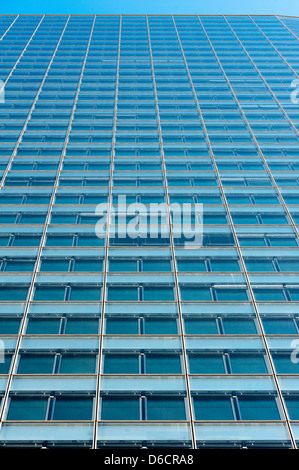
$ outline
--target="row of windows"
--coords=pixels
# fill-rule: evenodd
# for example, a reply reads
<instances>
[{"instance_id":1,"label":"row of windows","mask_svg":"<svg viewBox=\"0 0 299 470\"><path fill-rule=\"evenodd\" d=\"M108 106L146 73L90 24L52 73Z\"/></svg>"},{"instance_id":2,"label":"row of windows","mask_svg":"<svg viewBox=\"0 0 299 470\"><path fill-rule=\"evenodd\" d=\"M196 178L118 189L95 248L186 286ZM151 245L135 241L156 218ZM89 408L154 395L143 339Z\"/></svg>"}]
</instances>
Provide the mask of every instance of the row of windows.
<instances>
[{"instance_id":1,"label":"row of windows","mask_svg":"<svg viewBox=\"0 0 299 470\"><path fill-rule=\"evenodd\" d=\"M61 284L59 285L37 285L35 289L34 298L35 301L101 301L102 289L100 285L78 285L66 286ZM107 299L110 301L155 301L175 301L175 290L173 286L154 285L134 286L130 285L126 286L120 284L107 287L108 294ZM181 301L223 301L240 302L249 300L248 294L246 288L234 287L233 286L221 287L206 286L205 284L196 284L192 285L180 285ZM257 287L253 286L253 293L257 301L276 302L295 301L299 301L299 289L296 287ZM0 301L25 301L27 297L29 289L27 286L14 286L10 285L0 285Z\"/></svg>"},{"instance_id":2,"label":"row of windows","mask_svg":"<svg viewBox=\"0 0 299 470\"><path fill-rule=\"evenodd\" d=\"M151 139L143 138L141 143L139 138L132 138L130 143L128 137L121 147L119 140L113 152L117 156L134 157L143 156L155 157L161 155L160 147L152 145ZM75 144L71 143L67 144L65 151L66 156L82 157L91 156L111 156L111 149L109 145L111 138L104 142L102 138L100 142L88 142L87 146L82 143ZM196 157L211 155L206 144L197 147L192 145L191 138L188 143L181 141L170 147L164 145L163 151L166 157ZM18 147L17 152L17 156L29 156L33 157L38 156L61 156L63 148L63 139L61 139L61 145L49 146L44 143L31 144L21 143ZM213 153L216 157L235 156L241 156L254 157L258 155L258 150L253 146L250 147L235 143L225 145L219 142L219 146L212 144L212 149ZM284 143L273 146L265 146L261 145L261 150L266 157L273 157L284 156L297 157L297 152L294 145L287 147ZM10 155L13 150L13 144L2 144L1 149L1 155ZM174 144L176 139L170 139L174 142L167 143ZM16 142L16 139L11 140Z\"/></svg>"},{"instance_id":3,"label":"row of windows","mask_svg":"<svg viewBox=\"0 0 299 470\"><path fill-rule=\"evenodd\" d=\"M256 214L231 214L234 224L247 225L281 224L285 225L290 223L288 217L282 214L275 214L261 213ZM0 216L0 224L44 224L46 221L47 214L35 213L2 213ZM88 215L83 215L80 213L54 213L51 215L50 224L88 224L96 225L102 218L98 216ZM212 214L203 213L203 224L224 225L229 223L227 216L222 213L210 213ZM136 234L138 229L140 234L146 230L148 217L144 216L142 222L136 222L133 216L125 218L125 223L122 219L120 226L120 231L116 225L115 231L120 234L123 229L123 224L136 224ZM167 215L165 214L163 219L159 217L155 223L160 226L163 220L167 223ZM191 214L189 223L194 224L198 222L194 214ZM299 218L299 214L294 213L292 216L294 222L298 224ZM179 213L173 219L173 223L177 223L182 219ZM148 238L144 233L141 237ZM118 236L123 239L123 234Z\"/></svg>"},{"instance_id":4,"label":"row of windows","mask_svg":"<svg viewBox=\"0 0 299 470\"><path fill-rule=\"evenodd\" d=\"M263 192L249 195L240 193L230 194L226 195L226 199L229 204L247 205L256 204L272 204L279 205L280 201L277 195L269 194ZM108 194L84 194L76 193L60 194L58 189L55 198L54 204L96 204L108 202ZM22 195L18 193L8 193L0 196L0 204L49 204L51 200L51 196L43 193L39 194L34 193L34 195L29 193ZM220 194L216 190L214 194L195 194L191 195L181 194L168 194L170 203L188 203L193 204L197 203L210 204L223 204L223 200ZM166 202L166 195L154 193L152 194L131 194L126 196L126 204L137 203L147 204L156 203L161 203ZM284 194L283 198L286 204L294 204L298 205L298 196L295 192L292 194ZM118 195L112 194L113 203L118 204Z\"/></svg>"},{"instance_id":5,"label":"row of windows","mask_svg":"<svg viewBox=\"0 0 299 470\"><path fill-rule=\"evenodd\" d=\"M56 123L49 121L41 122L30 120L27 125L26 129L30 132L46 132L46 134L53 132L68 131L68 121ZM278 135L282 133L286 136L293 128L286 122L262 124L256 122L251 123L251 130L255 133L263 132L269 135L273 134ZM158 124L154 122L144 123L143 122L137 123L133 121L125 124L120 122L116 122L116 131L121 132L140 133L144 134L148 132L154 132L158 130ZM72 121L71 131L74 135L78 132L106 132L108 133L113 131L113 124L106 121L99 124L93 122L89 123ZM200 121L194 121L191 123L177 123L175 122L161 123L162 131L169 132L183 133L185 132L192 133L202 131L202 125ZM206 128L208 132L235 133L244 132L247 128L245 123L222 123L221 121L216 123L206 123ZM10 123L9 121L0 123L0 130L13 131L23 130L23 123ZM280 164L285 165L285 163Z\"/></svg>"},{"instance_id":6,"label":"row of windows","mask_svg":"<svg viewBox=\"0 0 299 470\"><path fill-rule=\"evenodd\" d=\"M252 317L226 317L219 314L217 317L209 316L183 317L184 333L191 335L215 335L219 334L232 335L254 335L259 334L259 330L256 320ZM179 335L178 321L177 317L157 316L108 317L105 318L105 334L116 335L134 335L138 334L155 335ZM37 316L28 318L25 334L32 335L55 335L59 334L86 335L100 334L100 319L96 317L91 317L87 316L81 317L66 317L62 316L52 317ZM262 317L262 322L264 330L266 334L285 335L295 335L299 333L299 328L298 317L278 317ZM6 317L4 315L0 317L0 334L18 334L21 320L21 318L11 317Z\"/></svg>"},{"instance_id":7,"label":"row of windows","mask_svg":"<svg viewBox=\"0 0 299 470\"><path fill-rule=\"evenodd\" d=\"M278 405L277 398L273 396L229 395L212 396L194 396L192 401L196 420L212 421L217 420L248 420L252 421L259 420L282 420L282 414ZM186 409L186 398L182 396L129 396L101 396L100 401L100 420L122 420L127 421L138 420L188 420ZM38 396L33 397L19 396L12 396L9 401L9 407L6 420L91 420L93 415L94 400L92 396L75 396L59 395L54 397ZM299 420L299 401L297 396L291 396L284 399L291 419Z\"/></svg>"},{"instance_id":8,"label":"row of windows","mask_svg":"<svg viewBox=\"0 0 299 470\"><path fill-rule=\"evenodd\" d=\"M46 239L46 246L53 247L76 246L81 247L86 246L91 247L104 246L104 239L98 238L93 234L81 233L68 234L65 235L61 234L49 234ZM268 235L261 234L257 236L243 234L238 236L240 246L245 247L257 247L262 246L273 247L277 246L284 247L298 247L297 239L294 236ZM0 246L21 246L25 247L34 246L39 246L42 237L35 234L21 234L16 234L0 235ZM114 246L158 246L169 245L170 241L168 238L138 238L134 239L121 239L113 238L109 240L109 245ZM231 234L223 233L211 233L203 235L203 246L231 246L235 245L234 239ZM174 245L182 245L185 240L179 239L174 239Z\"/></svg>"},{"instance_id":9,"label":"row of windows","mask_svg":"<svg viewBox=\"0 0 299 470\"><path fill-rule=\"evenodd\" d=\"M46 241L46 246L53 247L85 247L95 247L104 245L104 240L97 237L93 234L69 233L65 235L61 234L48 234ZM297 239L293 236L274 236L261 234L260 236L239 235L238 239L241 247L259 247L263 246L268 247L298 247ZM0 246L23 246L21 247L39 246L42 237L35 234L8 234L0 236ZM137 237L137 239L121 239L113 238L109 240L109 246L158 246L169 245L170 241L168 238L162 238L154 239ZM231 246L235 245L234 239L231 234L223 233L204 234L203 239L203 246ZM185 240L178 239L174 241L174 245L182 245Z\"/></svg>"},{"instance_id":10,"label":"row of windows","mask_svg":"<svg viewBox=\"0 0 299 470\"><path fill-rule=\"evenodd\" d=\"M40 266L39 271L44 272L99 272L104 270L103 260L95 257L91 258L54 258L42 259ZM110 259L107 270L111 272L169 272L173 271L171 259L160 257L156 259L150 258L141 258L135 259L133 257L129 259ZM185 258L176 258L177 271L188 272L232 272L242 270L237 259L222 259L216 258L197 258L193 259ZM254 272L299 272L299 259L266 259L245 259L246 270ZM35 259L18 259L0 258L0 271L34 271Z\"/></svg>"},{"instance_id":11,"label":"row of windows","mask_svg":"<svg viewBox=\"0 0 299 470\"><path fill-rule=\"evenodd\" d=\"M50 187L55 185L55 178L48 178L43 175L38 178L34 175L26 178L16 177L12 172L5 178L4 187L22 186ZM169 187L214 187L218 186L217 179L209 177L196 177L192 178L188 177L183 178L179 178L169 175L167 178L167 183ZM221 177L222 186L233 187L257 187L255 186L266 187L273 186L271 179L266 177L261 178L253 177L255 178L234 177L236 178ZM123 179L115 177L113 183L114 187L155 187L164 188L164 180L153 176L151 179L141 178L129 178ZM109 187L110 182L108 178L73 178L67 178L62 176L59 182L59 186L75 187L80 186ZM299 177L286 177L284 178L275 178L277 186L286 186L295 187L299 186Z\"/></svg>"},{"instance_id":12,"label":"row of windows","mask_svg":"<svg viewBox=\"0 0 299 470\"><path fill-rule=\"evenodd\" d=\"M167 170L178 171L206 171L213 170L214 167L211 159L207 157L205 158L188 159L174 158L165 158L165 165ZM143 171L156 171L162 169L162 160L159 158L145 158L134 161L124 158L113 158L113 164L114 170ZM262 171L266 169L263 162L260 158L229 160L225 158L216 158L217 169L227 171ZM98 158L94 157L83 161L77 158L64 158L62 169L79 171L86 170L109 170L111 162L110 159L100 157ZM21 158L15 157L10 169L15 171L32 170L36 171L51 170L56 170L59 166L59 159L55 158L51 159L33 159ZM276 159L267 160L268 167L273 171L299 171L299 162L295 159L289 160L282 162ZM5 169L9 159L1 160L1 169ZM256 176L264 176L258 172ZM5 131L6 136L8 131Z\"/></svg>"},{"instance_id":13,"label":"row of windows","mask_svg":"<svg viewBox=\"0 0 299 470\"><path fill-rule=\"evenodd\" d=\"M246 117L249 122L262 121L286 121L283 113L278 111L263 109L258 109L255 111L246 112ZM238 112L232 113L218 110L218 112L207 111L203 111L203 115L206 121L215 121L242 122L242 115ZM113 113L101 110L92 110L87 113L76 111L73 117L77 121L100 121L113 119ZM169 110L168 112L160 111L159 115L161 120L166 122L170 120L179 121L189 121L198 120L200 116L197 112L179 112L174 110L172 114ZM52 109L51 112L42 112L42 110L32 112L31 116L32 120L69 120L71 116L71 111L65 112L58 110ZM156 121L156 113L143 113L130 111L130 113L118 113L117 117L121 123L134 120L141 123L145 121ZM2 112L0 108L0 121L13 120L25 120L27 116L28 112L19 110L14 111L12 109ZM298 117L296 113L292 109L287 112L289 118L296 121Z\"/></svg>"},{"instance_id":14,"label":"row of windows","mask_svg":"<svg viewBox=\"0 0 299 470\"><path fill-rule=\"evenodd\" d=\"M160 353L153 353L147 352L103 353L102 374L121 374L125 375L136 374L182 374L184 369L182 357L179 352L168 350L168 352ZM218 351L201 353L188 352L188 373L195 374L271 374L268 358L262 353L247 353ZM97 369L97 355L93 353L54 352L50 353L20 353L16 374L95 374ZM299 374L299 364L291 361L291 352L283 353L271 352L277 374ZM8 352L5 356L5 361L0 364L0 374L8 374L12 357Z\"/></svg>"}]
</instances>

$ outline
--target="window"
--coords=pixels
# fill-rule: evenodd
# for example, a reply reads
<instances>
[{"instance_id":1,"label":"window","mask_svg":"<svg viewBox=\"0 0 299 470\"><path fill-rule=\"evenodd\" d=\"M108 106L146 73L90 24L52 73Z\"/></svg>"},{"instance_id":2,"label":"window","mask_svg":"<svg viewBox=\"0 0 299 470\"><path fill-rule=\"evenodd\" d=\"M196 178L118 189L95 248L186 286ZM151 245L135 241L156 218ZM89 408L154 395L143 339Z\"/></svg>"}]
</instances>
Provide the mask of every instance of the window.
<instances>
[{"instance_id":1,"label":"window","mask_svg":"<svg viewBox=\"0 0 299 470\"><path fill-rule=\"evenodd\" d=\"M147 301L173 301L174 299L174 289L171 287L148 286L144 286L144 300Z\"/></svg>"},{"instance_id":2,"label":"window","mask_svg":"<svg viewBox=\"0 0 299 470\"><path fill-rule=\"evenodd\" d=\"M96 367L96 355L92 354L82 354L76 353L78 354L63 354L61 358L61 363L59 373L64 374L91 374L95 373Z\"/></svg>"},{"instance_id":3,"label":"window","mask_svg":"<svg viewBox=\"0 0 299 470\"><path fill-rule=\"evenodd\" d=\"M158 318L145 318L145 334L170 334L168 335L174 334L178 334L177 323L176 319L174 318L168 318L160 317Z\"/></svg>"},{"instance_id":4,"label":"window","mask_svg":"<svg viewBox=\"0 0 299 470\"><path fill-rule=\"evenodd\" d=\"M211 300L211 293L209 288L208 287L188 286L180 286L181 296L182 301L204 301Z\"/></svg>"},{"instance_id":5,"label":"window","mask_svg":"<svg viewBox=\"0 0 299 470\"><path fill-rule=\"evenodd\" d=\"M127 318L123 317L119 318L108 317L106 320L106 334L138 334L138 318Z\"/></svg>"},{"instance_id":6,"label":"window","mask_svg":"<svg viewBox=\"0 0 299 470\"><path fill-rule=\"evenodd\" d=\"M82 317L84 318L68 318L66 323L65 334L75 334L73 335L80 334L98 334L99 330L99 319L97 318L86 318Z\"/></svg>"},{"instance_id":7,"label":"window","mask_svg":"<svg viewBox=\"0 0 299 470\"><path fill-rule=\"evenodd\" d=\"M91 397L56 397L55 402L53 416L53 420L92 420L93 398Z\"/></svg>"},{"instance_id":8,"label":"window","mask_svg":"<svg viewBox=\"0 0 299 470\"><path fill-rule=\"evenodd\" d=\"M276 401L274 397L258 397L238 397L238 401L240 409L241 419L244 420L280 420L280 415L277 406Z\"/></svg>"},{"instance_id":9,"label":"window","mask_svg":"<svg viewBox=\"0 0 299 470\"><path fill-rule=\"evenodd\" d=\"M65 287L59 286L55 287L47 286L37 286L35 290L34 300L39 301L61 301L65 300Z\"/></svg>"},{"instance_id":10,"label":"window","mask_svg":"<svg viewBox=\"0 0 299 470\"><path fill-rule=\"evenodd\" d=\"M33 420L45 420L48 403L48 397L11 397L10 402L9 410L8 411L7 420L20 420L24 421Z\"/></svg>"},{"instance_id":11,"label":"window","mask_svg":"<svg viewBox=\"0 0 299 470\"><path fill-rule=\"evenodd\" d=\"M147 398L147 420L185 420L186 418L185 402L183 397L168 397L164 398L151 396Z\"/></svg>"},{"instance_id":12,"label":"window","mask_svg":"<svg viewBox=\"0 0 299 470\"><path fill-rule=\"evenodd\" d=\"M296 326L297 322L295 323L294 319L290 318L285 318L281 317L283 318L262 318L263 326L266 334L279 334L277 335L286 334L298 334L298 330Z\"/></svg>"},{"instance_id":13,"label":"window","mask_svg":"<svg viewBox=\"0 0 299 470\"><path fill-rule=\"evenodd\" d=\"M21 355L17 371L20 374L52 374L54 370L54 366L55 354L21 354Z\"/></svg>"},{"instance_id":14,"label":"window","mask_svg":"<svg viewBox=\"0 0 299 470\"><path fill-rule=\"evenodd\" d=\"M231 353L229 356L232 372L236 374L264 374L268 372L263 355L259 354L241 354Z\"/></svg>"},{"instance_id":15,"label":"window","mask_svg":"<svg viewBox=\"0 0 299 470\"><path fill-rule=\"evenodd\" d=\"M4 357L4 361L0 362L0 374L8 374L9 372L10 367L11 363L12 355L9 353L5 353Z\"/></svg>"},{"instance_id":16,"label":"window","mask_svg":"<svg viewBox=\"0 0 299 470\"><path fill-rule=\"evenodd\" d=\"M71 290L70 296L70 300L73 301L100 301L101 299L101 287L99 286L92 287L90 286L83 286L81 287L77 286L73 286Z\"/></svg>"},{"instance_id":17,"label":"window","mask_svg":"<svg viewBox=\"0 0 299 470\"><path fill-rule=\"evenodd\" d=\"M277 373L288 374L299 374L299 363L296 363L291 360L291 351L289 352L284 352L280 353L272 351L271 353L276 371Z\"/></svg>"},{"instance_id":18,"label":"window","mask_svg":"<svg viewBox=\"0 0 299 470\"><path fill-rule=\"evenodd\" d=\"M146 354L146 373L151 374L178 374L182 372L181 370L180 357L179 355L169 354Z\"/></svg>"},{"instance_id":19,"label":"window","mask_svg":"<svg viewBox=\"0 0 299 470\"><path fill-rule=\"evenodd\" d=\"M178 259L177 262L178 271L193 272L197 272L206 271L206 265L204 260L198 260L190 259L192 260L186 259L187 260L182 259Z\"/></svg>"},{"instance_id":20,"label":"window","mask_svg":"<svg viewBox=\"0 0 299 470\"><path fill-rule=\"evenodd\" d=\"M100 420L140 420L139 397L108 397L102 397L101 402L101 413Z\"/></svg>"},{"instance_id":21,"label":"window","mask_svg":"<svg viewBox=\"0 0 299 470\"><path fill-rule=\"evenodd\" d=\"M281 420L276 402L276 398L272 396L233 396L226 395L222 396L202 396L193 396L193 402L196 420L229 420L264 421Z\"/></svg>"},{"instance_id":22,"label":"window","mask_svg":"<svg viewBox=\"0 0 299 470\"><path fill-rule=\"evenodd\" d=\"M223 358L221 354L207 354L203 353L199 354L192 354L188 353L189 370L191 374L222 374L226 373Z\"/></svg>"},{"instance_id":23,"label":"window","mask_svg":"<svg viewBox=\"0 0 299 470\"><path fill-rule=\"evenodd\" d=\"M21 319L20 318L6 317L1 317L0 315L0 334L16 334L18 333Z\"/></svg>"},{"instance_id":24,"label":"window","mask_svg":"<svg viewBox=\"0 0 299 470\"><path fill-rule=\"evenodd\" d=\"M234 416L230 396L224 396L222 397L210 397L212 398L204 397L193 397L193 403L195 415L195 419L198 420L210 421L211 420L234 420Z\"/></svg>"},{"instance_id":25,"label":"window","mask_svg":"<svg viewBox=\"0 0 299 470\"><path fill-rule=\"evenodd\" d=\"M11 259L2 262L2 270L8 272L17 272L15 271L24 272L30 272L34 270L35 261L33 260L27 260L29 261L23 260L11 260Z\"/></svg>"},{"instance_id":26,"label":"window","mask_svg":"<svg viewBox=\"0 0 299 470\"><path fill-rule=\"evenodd\" d=\"M212 271L227 272L229 272L240 271L239 265L237 260L223 260L211 259L210 262Z\"/></svg>"},{"instance_id":27,"label":"window","mask_svg":"<svg viewBox=\"0 0 299 470\"><path fill-rule=\"evenodd\" d=\"M223 288L218 288L216 289L215 289L218 301L247 301L248 299L247 293L245 289L241 289L233 288L235 289Z\"/></svg>"},{"instance_id":28,"label":"window","mask_svg":"<svg viewBox=\"0 0 299 470\"><path fill-rule=\"evenodd\" d=\"M108 288L108 300L111 301L137 301L138 299L138 291L136 287L110 286Z\"/></svg>"},{"instance_id":29,"label":"window","mask_svg":"<svg viewBox=\"0 0 299 470\"><path fill-rule=\"evenodd\" d=\"M28 291L28 287L18 286L13 287L9 286L0 286L0 301L22 301L26 300Z\"/></svg>"},{"instance_id":30,"label":"window","mask_svg":"<svg viewBox=\"0 0 299 470\"><path fill-rule=\"evenodd\" d=\"M31 317L33 318L29 318L26 330L27 335L28 334L58 334L60 329L60 318L48 318L44 317L42 318L37 318Z\"/></svg>"},{"instance_id":31,"label":"window","mask_svg":"<svg viewBox=\"0 0 299 470\"><path fill-rule=\"evenodd\" d=\"M254 295L257 301L285 301L286 299L283 290L281 289L275 288L277 289L271 289L253 288Z\"/></svg>"},{"instance_id":32,"label":"window","mask_svg":"<svg viewBox=\"0 0 299 470\"><path fill-rule=\"evenodd\" d=\"M299 420L299 397L295 396L287 396L285 397L284 398L285 404L286 404L289 417L292 420Z\"/></svg>"},{"instance_id":33,"label":"window","mask_svg":"<svg viewBox=\"0 0 299 470\"><path fill-rule=\"evenodd\" d=\"M216 320L215 318L185 318L184 321L186 334L218 334L218 330Z\"/></svg>"},{"instance_id":34,"label":"window","mask_svg":"<svg viewBox=\"0 0 299 470\"><path fill-rule=\"evenodd\" d=\"M254 319L248 318L228 318L224 317L226 318L222 318L223 325L225 334L257 334L257 331Z\"/></svg>"},{"instance_id":35,"label":"window","mask_svg":"<svg viewBox=\"0 0 299 470\"><path fill-rule=\"evenodd\" d=\"M104 358L104 367L103 372L109 374L139 374L139 356L136 354L106 354Z\"/></svg>"}]
</instances>

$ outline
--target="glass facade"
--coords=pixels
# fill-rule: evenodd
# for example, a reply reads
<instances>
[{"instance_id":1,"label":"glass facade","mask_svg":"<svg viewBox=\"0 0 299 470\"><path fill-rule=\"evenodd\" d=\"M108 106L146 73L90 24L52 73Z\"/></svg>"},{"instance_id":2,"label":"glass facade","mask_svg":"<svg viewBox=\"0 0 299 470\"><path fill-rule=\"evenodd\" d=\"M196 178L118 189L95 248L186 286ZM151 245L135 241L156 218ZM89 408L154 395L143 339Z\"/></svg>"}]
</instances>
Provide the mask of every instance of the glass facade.
<instances>
[{"instance_id":1,"label":"glass facade","mask_svg":"<svg viewBox=\"0 0 299 470\"><path fill-rule=\"evenodd\" d=\"M0 15L0 77L5 95L0 104L0 313L0 340L5 352L0 361L0 446L84 446L90 448L156 448L251 447L296 448L299 441L299 244L299 117L296 88L299 84L299 18L262 16ZM169 235L163 234L164 218L158 218L156 238L143 233L96 235L98 204L106 204L110 223L112 206L125 194L127 206L148 208L152 204L166 204ZM185 238L177 235L170 206L192 206L191 221L195 226L195 205L203 206L203 231L201 247L187 250ZM121 227L119 213L115 225Z\"/></svg>"}]
</instances>

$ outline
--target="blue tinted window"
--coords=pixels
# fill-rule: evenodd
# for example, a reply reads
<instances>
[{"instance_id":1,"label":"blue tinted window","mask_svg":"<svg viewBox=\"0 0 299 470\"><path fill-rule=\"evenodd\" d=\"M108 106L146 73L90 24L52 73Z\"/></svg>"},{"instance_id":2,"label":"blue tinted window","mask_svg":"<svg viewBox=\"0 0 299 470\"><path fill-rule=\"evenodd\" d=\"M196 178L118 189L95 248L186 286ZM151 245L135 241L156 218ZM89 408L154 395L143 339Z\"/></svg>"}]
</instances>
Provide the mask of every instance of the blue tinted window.
<instances>
[{"instance_id":1,"label":"blue tinted window","mask_svg":"<svg viewBox=\"0 0 299 470\"><path fill-rule=\"evenodd\" d=\"M24 421L33 420L45 420L46 416L48 401L47 397L12 397L10 403L7 420L20 420Z\"/></svg>"},{"instance_id":2,"label":"blue tinted window","mask_svg":"<svg viewBox=\"0 0 299 470\"><path fill-rule=\"evenodd\" d=\"M230 397L194 397L193 402L195 414L195 419L198 420L212 421L213 420L233 420L234 416L231 404Z\"/></svg>"}]
</instances>

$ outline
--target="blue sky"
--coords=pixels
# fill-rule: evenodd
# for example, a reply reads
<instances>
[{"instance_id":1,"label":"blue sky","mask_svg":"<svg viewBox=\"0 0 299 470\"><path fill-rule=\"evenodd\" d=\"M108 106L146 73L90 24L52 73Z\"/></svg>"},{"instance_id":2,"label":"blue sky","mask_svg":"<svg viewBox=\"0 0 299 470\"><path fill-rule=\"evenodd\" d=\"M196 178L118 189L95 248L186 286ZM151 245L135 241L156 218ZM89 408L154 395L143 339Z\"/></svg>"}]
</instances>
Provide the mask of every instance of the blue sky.
<instances>
[{"instance_id":1,"label":"blue sky","mask_svg":"<svg viewBox=\"0 0 299 470\"><path fill-rule=\"evenodd\" d=\"M299 16L299 0L250 0L246 2L238 0L213 0L209 1L191 0L53 0L49 1L37 0L2 0L0 7L0 13L32 13L65 14L69 13L78 14L266 14L289 15Z\"/></svg>"}]
</instances>

